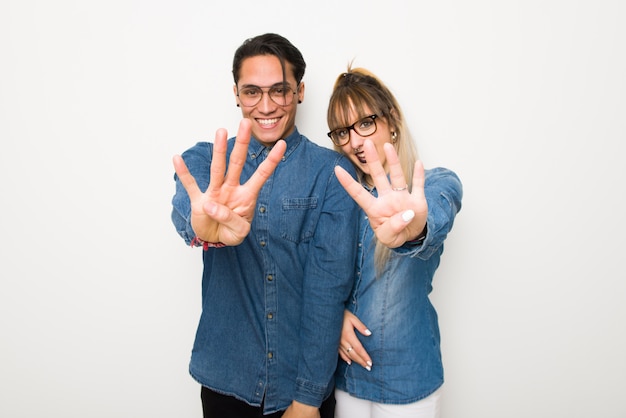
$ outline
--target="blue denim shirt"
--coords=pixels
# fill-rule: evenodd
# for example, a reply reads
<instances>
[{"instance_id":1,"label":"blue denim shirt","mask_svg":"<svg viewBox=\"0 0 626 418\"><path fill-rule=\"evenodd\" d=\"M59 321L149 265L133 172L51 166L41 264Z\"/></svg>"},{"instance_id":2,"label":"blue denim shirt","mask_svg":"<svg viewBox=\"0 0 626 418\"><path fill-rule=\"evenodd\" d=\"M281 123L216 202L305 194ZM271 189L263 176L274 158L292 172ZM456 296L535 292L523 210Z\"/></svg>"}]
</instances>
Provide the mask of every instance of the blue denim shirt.
<instances>
[{"instance_id":1,"label":"blue denim shirt","mask_svg":"<svg viewBox=\"0 0 626 418\"><path fill-rule=\"evenodd\" d=\"M372 333L368 338L357 333L360 340L371 357L373 365L370 372L354 362L350 367L340 359L336 377L336 387L356 397L379 403L402 404L418 401L432 393L443 384L443 372L437 314L429 299L433 276L439 264L445 238L452 228L454 219L461 207L462 185L455 173L443 168L436 168L425 172L425 193L428 204L427 235L421 245L415 246L406 245L393 250L389 261L380 276L376 278L374 263L375 238L366 215L361 211L357 260L356 279L347 308L363 321Z\"/></svg>"},{"instance_id":2,"label":"blue denim shirt","mask_svg":"<svg viewBox=\"0 0 626 418\"><path fill-rule=\"evenodd\" d=\"M352 286L356 251L353 243L358 227L358 208L333 175L336 164L355 174L351 163L340 154L311 142L297 130L286 139L287 148L283 159L260 191L250 233L239 246L203 250L202 310L191 358L190 373L201 384L217 392L233 396L257 406L263 401L266 414L287 408L293 400L318 407L331 392L344 308ZM203 141L181 155L202 191L208 187L213 145ZM177 230L188 245L195 236L190 224L190 205L187 193L176 177L172 219ZM240 183L244 183L266 157L269 150L254 139L250 144ZM229 156L235 141L231 137L228 149Z\"/></svg>"}]
</instances>

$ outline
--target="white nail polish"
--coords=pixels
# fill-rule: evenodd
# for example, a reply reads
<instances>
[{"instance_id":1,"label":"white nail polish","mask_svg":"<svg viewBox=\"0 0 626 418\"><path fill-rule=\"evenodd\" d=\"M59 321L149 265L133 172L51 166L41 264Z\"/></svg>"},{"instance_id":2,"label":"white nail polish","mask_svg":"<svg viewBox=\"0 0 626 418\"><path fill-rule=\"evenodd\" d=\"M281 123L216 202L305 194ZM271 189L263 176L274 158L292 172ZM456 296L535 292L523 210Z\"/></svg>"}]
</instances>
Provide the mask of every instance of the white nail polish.
<instances>
[{"instance_id":1,"label":"white nail polish","mask_svg":"<svg viewBox=\"0 0 626 418\"><path fill-rule=\"evenodd\" d=\"M366 329L365 331L364 329L364 334L367 336L371 336L372 332L368 329Z\"/></svg>"},{"instance_id":2,"label":"white nail polish","mask_svg":"<svg viewBox=\"0 0 626 418\"><path fill-rule=\"evenodd\" d=\"M414 211L410 210L406 210L402 215L402 217L403 221L408 222L413 219L415 215Z\"/></svg>"}]
</instances>

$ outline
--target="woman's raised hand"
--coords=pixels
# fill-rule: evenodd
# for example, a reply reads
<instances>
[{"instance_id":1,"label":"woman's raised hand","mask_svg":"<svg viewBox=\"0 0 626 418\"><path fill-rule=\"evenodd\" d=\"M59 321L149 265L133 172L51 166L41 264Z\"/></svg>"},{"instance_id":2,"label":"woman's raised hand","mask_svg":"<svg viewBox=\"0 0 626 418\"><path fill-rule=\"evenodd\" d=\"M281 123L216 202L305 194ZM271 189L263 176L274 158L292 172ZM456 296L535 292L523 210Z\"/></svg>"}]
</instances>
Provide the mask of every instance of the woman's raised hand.
<instances>
[{"instance_id":1,"label":"woman's raised hand","mask_svg":"<svg viewBox=\"0 0 626 418\"><path fill-rule=\"evenodd\" d=\"M425 228L428 214L428 206L424 192L424 168L420 160L415 163L411 190L408 189L406 179L401 167L397 154L393 145L389 143L384 144L384 150L389 169L389 177L381 163L372 140L366 139L363 146L364 151L371 178L377 190L378 196L374 196L355 180L340 166L335 167L335 172L341 184L367 215L373 230L378 240L388 247L395 248L418 237Z\"/></svg>"}]
</instances>

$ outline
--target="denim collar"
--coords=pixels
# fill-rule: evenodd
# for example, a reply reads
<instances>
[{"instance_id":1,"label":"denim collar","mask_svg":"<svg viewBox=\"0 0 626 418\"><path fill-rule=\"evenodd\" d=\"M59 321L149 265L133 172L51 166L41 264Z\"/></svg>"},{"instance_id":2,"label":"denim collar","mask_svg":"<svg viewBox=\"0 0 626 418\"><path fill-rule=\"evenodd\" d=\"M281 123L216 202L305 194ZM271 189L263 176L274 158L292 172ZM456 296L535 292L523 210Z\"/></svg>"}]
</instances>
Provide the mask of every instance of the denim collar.
<instances>
[{"instance_id":1,"label":"denim collar","mask_svg":"<svg viewBox=\"0 0 626 418\"><path fill-rule=\"evenodd\" d=\"M285 160L293 153L302 141L302 137L298 131L297 127L294 127L294 131L288 136L285 139L287 146L287 148L282 159ZM271 147L267 147L259 142L256 138L252 137L253 141L250 142L248 149L248 153L249 157L253 160L262 155L265 150L271 149Z\"/></svg>"}]
</instances>

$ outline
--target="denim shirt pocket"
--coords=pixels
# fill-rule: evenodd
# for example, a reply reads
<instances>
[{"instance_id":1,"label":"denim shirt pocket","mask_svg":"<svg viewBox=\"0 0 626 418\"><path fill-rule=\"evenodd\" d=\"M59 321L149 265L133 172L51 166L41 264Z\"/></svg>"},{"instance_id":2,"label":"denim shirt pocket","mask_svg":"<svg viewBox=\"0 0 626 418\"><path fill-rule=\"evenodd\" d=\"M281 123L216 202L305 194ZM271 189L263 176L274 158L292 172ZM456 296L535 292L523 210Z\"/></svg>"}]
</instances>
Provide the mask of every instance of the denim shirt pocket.
<instances>
[{"instance_id":1,"label":"denim shirt pocket","mask_svg":"<svg viewBox=\"0 0 626 418\"><path fill-rule=\"evenodd\" d=\"M314 215L318 206L318 197L302 197L300 198L284 198L282 202L282 209L280 227L281 237L292 242L297 243L311 239L314 234L317 217Z\"/></svg>"}]
</instances>

